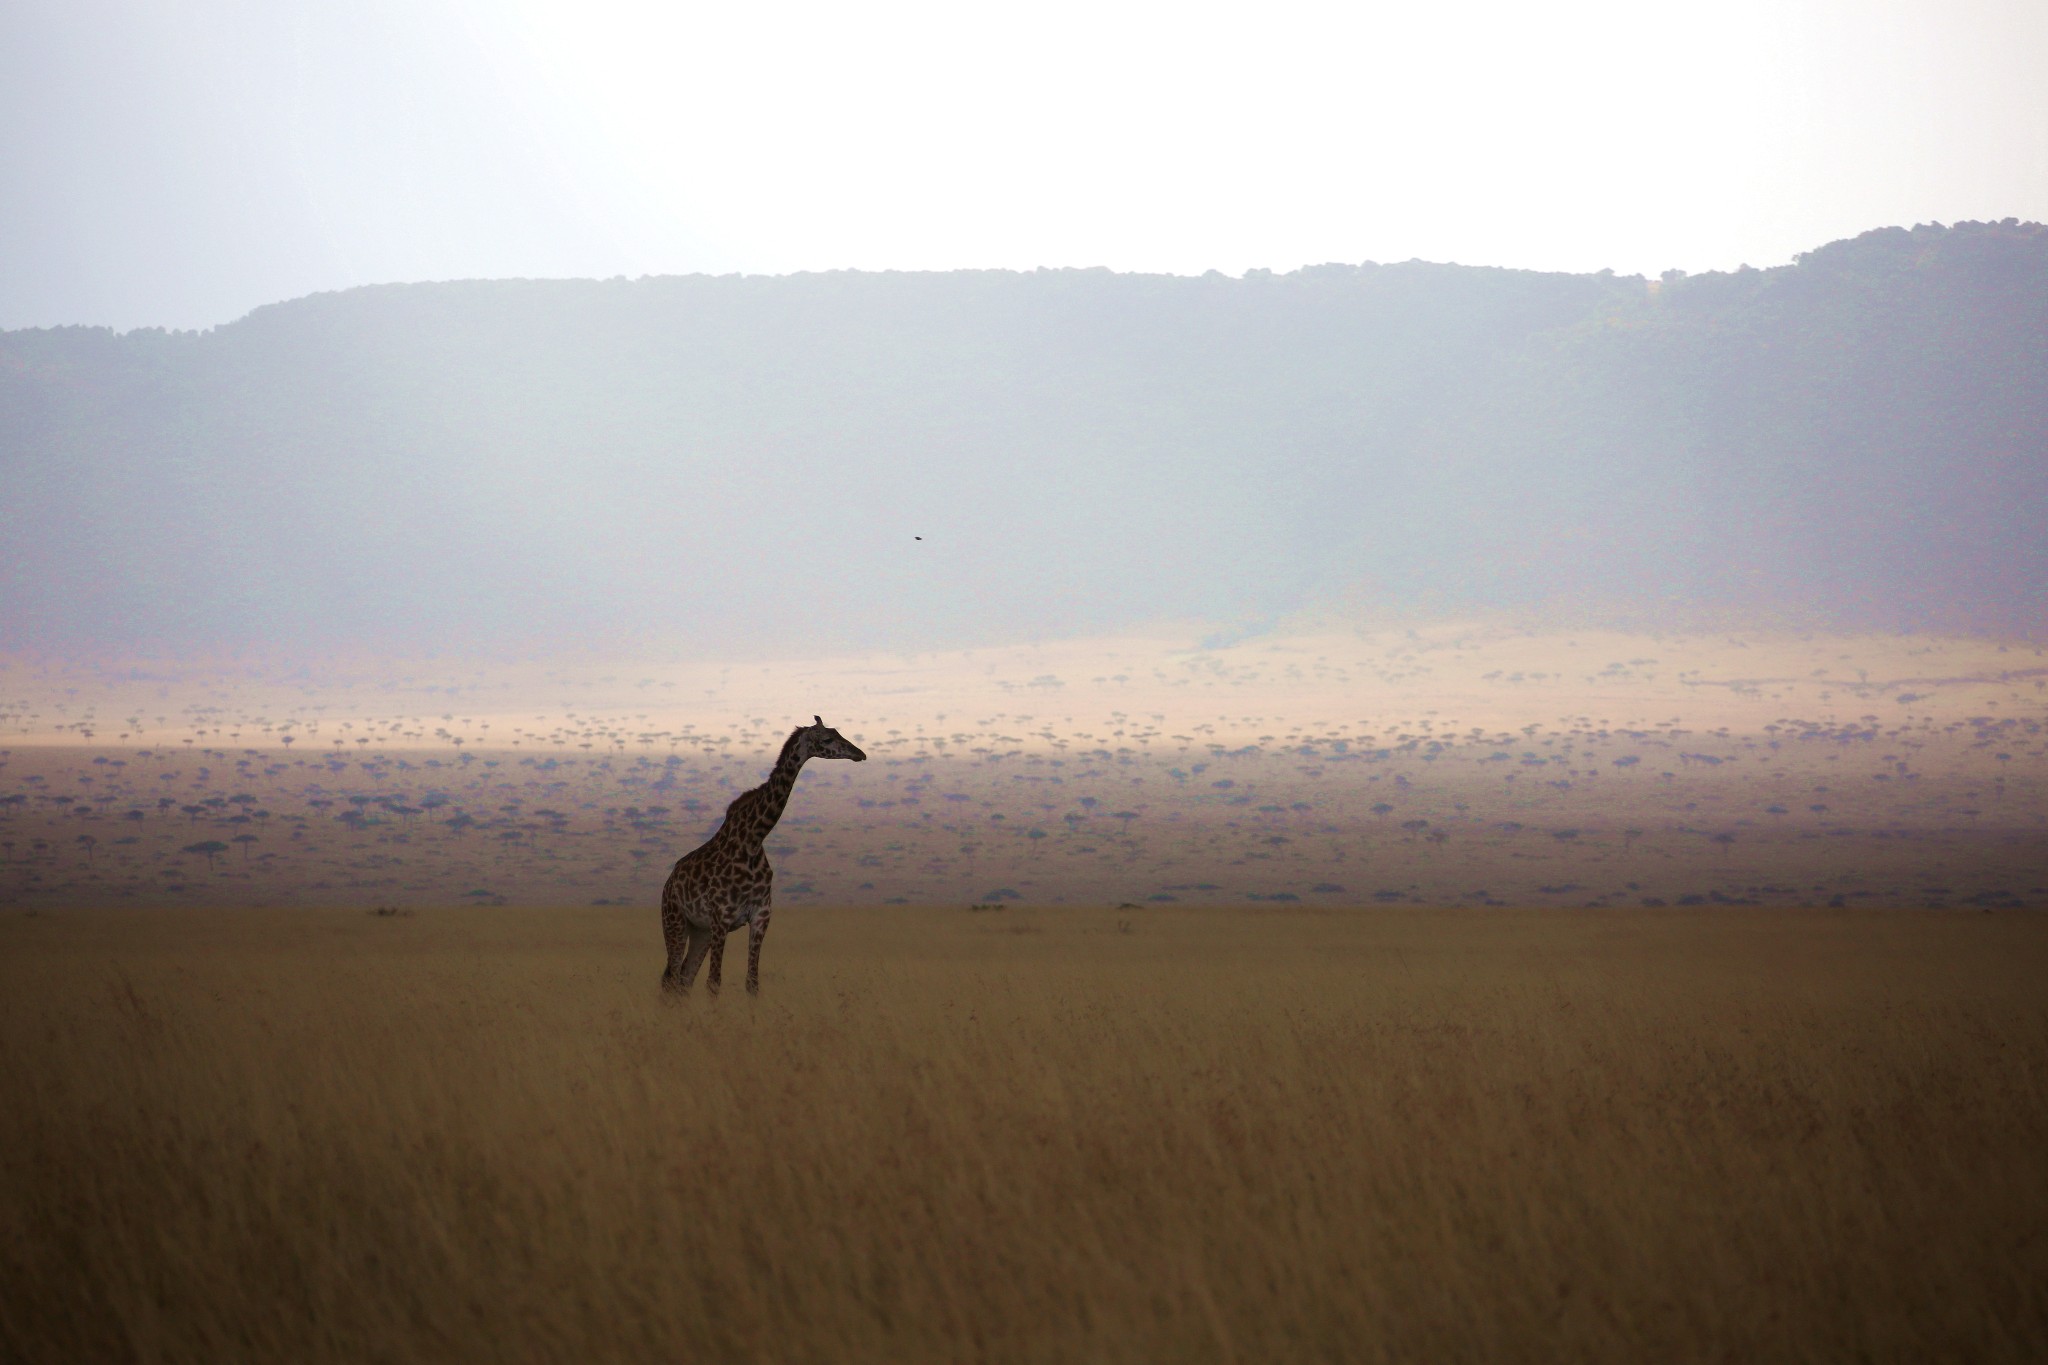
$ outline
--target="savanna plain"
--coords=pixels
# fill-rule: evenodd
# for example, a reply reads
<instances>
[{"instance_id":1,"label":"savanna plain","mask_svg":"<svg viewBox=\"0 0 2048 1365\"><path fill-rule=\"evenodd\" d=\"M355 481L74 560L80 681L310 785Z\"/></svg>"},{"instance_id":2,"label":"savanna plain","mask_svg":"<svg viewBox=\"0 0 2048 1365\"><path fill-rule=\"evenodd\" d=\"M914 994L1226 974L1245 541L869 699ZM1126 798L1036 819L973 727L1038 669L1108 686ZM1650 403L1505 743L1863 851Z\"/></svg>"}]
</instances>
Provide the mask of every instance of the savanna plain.
<instances>
[{"instance_id":1,"label":"savanna plain","mask_svg":"<svg viewBox=\"0 0 2048 1365\"><path fill-rule=\"evenodd\" d=\"M0 1360L2035 1360L2048 1348L2048 799L2043 656L2035 645L1912 637L1634 637L1447 628L1054 647L740 668L156 665L101 669L10 660L0 682ZM871 759L808 769L769 848L779 876L760 994L660 998L659 878L764 771L785 730L822 709Z\"/></svg>"}]
</instances>

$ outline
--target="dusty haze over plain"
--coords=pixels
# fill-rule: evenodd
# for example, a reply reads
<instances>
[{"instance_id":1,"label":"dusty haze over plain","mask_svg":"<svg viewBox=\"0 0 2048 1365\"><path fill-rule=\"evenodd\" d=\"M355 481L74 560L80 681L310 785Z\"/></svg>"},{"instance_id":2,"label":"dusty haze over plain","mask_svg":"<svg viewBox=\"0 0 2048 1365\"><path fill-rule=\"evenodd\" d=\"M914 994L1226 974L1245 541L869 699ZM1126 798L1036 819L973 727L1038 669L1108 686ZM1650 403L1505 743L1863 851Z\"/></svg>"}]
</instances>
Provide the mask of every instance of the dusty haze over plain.
<instances>
[{"instance_id":1,"label":"dusty haze over plain","mask_svg":"<svg viewBox=\"0 0 2048 1365\"><path fill-rule=\"evenodd\" d=\"M1112 5L669 7L635 0L299 4L262 0L89 0L8 10L0 57L0 324L207 327L310 292L392 281L813 270L1076 266L1190 274L1373 259L1647 274L1781 264L1797 252L1877 225L2048 215L2048 11L2026 0L1942 4L1800 0L1678 4Z\"/></svg>"},{"instance_id":2,"label":"dusty haze over plain","mask_svg":"<svg viewBox=\"0 0 2048 1365\"><path fill-rule=\"evenodd\" d=\"M2032 634L2048 609L2048 327L2047 12L2031 4L1508 5L1229 8L806 6L776 11L460 0L356 5L92 0L10 14L0 67L0 643L109 657L250 648L765 657L1075 638L1183 622L1236 639L1308 612L1376 625L1417 619Z\"/></svg>"}]
</instances>

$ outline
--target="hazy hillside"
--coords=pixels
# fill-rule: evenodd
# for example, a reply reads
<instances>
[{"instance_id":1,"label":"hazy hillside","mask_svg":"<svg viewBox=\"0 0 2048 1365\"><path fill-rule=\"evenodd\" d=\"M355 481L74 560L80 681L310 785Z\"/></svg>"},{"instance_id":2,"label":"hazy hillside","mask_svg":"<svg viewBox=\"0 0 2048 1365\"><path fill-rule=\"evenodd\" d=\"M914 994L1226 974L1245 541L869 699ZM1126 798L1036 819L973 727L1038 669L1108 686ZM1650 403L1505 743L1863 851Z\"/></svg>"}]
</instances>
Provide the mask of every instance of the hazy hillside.
<instances>
[{"instance_id":1,"label":"hazy hillside","mask_svg":"<svg viewBox=\"0 0 2048 1365\"><path fill-rule=\"evenodd\" d=\"M1730 609L1769 621L2031 630L2048 597L2048 228L2010 223L1872 232L1776 270L1645 281L1411 263L1193 279L1075 271L482 282L369 288L276 305L203 335L70 329L0 333L0 636L8 645L155 647L277 639L396 648L646 640L695 652L843 644L929 645L1117 626L1165 616L1254 621L1323 600L1423 614L1511 606L1630 620Z\"/></svg>"}]
</instances>

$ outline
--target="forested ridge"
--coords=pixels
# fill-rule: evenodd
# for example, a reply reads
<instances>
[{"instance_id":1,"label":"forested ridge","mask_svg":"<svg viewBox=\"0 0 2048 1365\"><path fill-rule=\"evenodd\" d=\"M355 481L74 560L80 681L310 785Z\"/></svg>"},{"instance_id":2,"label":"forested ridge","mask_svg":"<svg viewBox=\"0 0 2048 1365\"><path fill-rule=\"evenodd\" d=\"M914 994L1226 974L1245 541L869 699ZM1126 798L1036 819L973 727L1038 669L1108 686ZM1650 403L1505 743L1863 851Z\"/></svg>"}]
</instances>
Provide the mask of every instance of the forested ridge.
<instances>
[{"instance_id":1,"label":"forested ridge","mask_svg":"<svg viewBox=\"0 0 2048 1365\"><path fill-rule=\"evenodd\" d=\"M279 640L380 648L650 642L697 651L935 645L1121 627L1164 618L1253 623L1317 605L1422 616L1506 609L1641 623L1732 617L1804 627L2037 631L2048 589L2048 228L2011 222L1871 231L1774 269L1651 280L1411 263L1188 278L1084 270L467 282L370 287L276 304L203 334L70 328L0 333L0 628L9 647L171 648Z\"/></svg>"}]
</instances>

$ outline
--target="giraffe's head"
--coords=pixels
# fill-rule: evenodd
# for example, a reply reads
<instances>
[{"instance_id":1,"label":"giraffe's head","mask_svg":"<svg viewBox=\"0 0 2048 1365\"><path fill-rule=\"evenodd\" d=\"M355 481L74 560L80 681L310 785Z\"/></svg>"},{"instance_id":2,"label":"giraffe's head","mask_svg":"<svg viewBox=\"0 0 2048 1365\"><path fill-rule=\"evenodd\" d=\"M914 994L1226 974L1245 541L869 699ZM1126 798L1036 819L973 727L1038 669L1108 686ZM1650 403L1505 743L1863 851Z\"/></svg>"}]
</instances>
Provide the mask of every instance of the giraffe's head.
<instances>
[{"instance_id":1,"label":"giraffe's head","mask_svg":"<svg viewBox=\"0 0 2048 1365\"><path fill-rule=\"evenodd\" d=\"M798 729L796 738L803 746L807 758L842 759L858 762L866 760L865 753L833 729L825 725L820 717L814 716L814 725Z\"/></svg>"}]
</instances>

